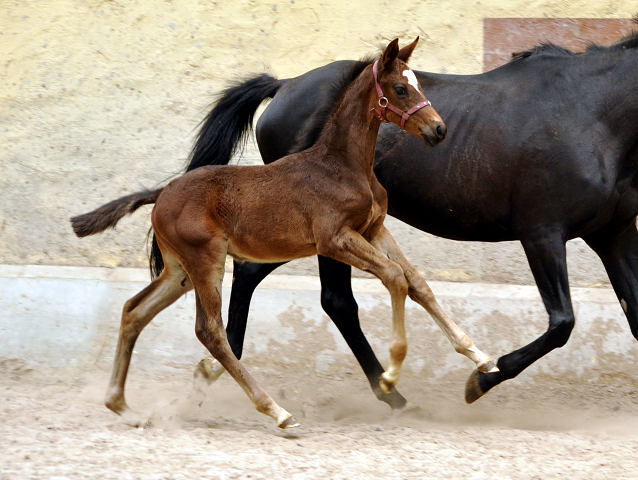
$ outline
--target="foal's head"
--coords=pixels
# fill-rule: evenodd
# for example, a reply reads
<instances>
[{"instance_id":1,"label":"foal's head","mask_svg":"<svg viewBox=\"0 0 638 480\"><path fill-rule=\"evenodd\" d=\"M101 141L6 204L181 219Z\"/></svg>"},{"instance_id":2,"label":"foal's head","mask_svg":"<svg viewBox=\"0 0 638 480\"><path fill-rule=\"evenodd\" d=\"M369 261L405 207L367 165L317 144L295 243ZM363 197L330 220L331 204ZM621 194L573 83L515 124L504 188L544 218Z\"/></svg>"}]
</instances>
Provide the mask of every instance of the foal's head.
<instances>
[{"instance_id":1,"label":"foal's head","mask_svg":"<svg viewBox=\"0 0 638 480\"><path fill-rule=\"evenodd\" d=\"M376 88L379 99L375 109L375 114L383 120L397 124L406 131L424 139L428 145L433 146L443 141L446 135L447 129L442 119L426 99L422 89L414 73L406 63L411 55L418 41L418 36L415 41L400 50L398 46L398 39L392 40L372 69L376 80Z\"/></svg>"}]
</instances>

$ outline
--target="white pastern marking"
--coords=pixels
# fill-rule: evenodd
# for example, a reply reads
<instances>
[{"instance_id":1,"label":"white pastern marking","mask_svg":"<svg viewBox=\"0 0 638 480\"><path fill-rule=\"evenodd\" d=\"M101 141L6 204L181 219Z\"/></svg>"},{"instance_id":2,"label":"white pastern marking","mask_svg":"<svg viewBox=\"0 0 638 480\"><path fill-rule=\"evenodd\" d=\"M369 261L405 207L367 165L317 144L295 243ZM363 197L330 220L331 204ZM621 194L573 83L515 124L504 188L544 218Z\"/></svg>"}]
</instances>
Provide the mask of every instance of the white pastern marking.
<instances>
[{"instance_id":1,"label":"white pastern marking","mask_svg":"<svg viewBox=\"0 0 638 480\"><path fill-rule=\"evenodd\" d=\"M418 81L413 71L411 70L406 70L402 72L403 76L407 78L408 79L408 83L412 86L419 92L419 86Z\"/></svg>"}]
</instances>

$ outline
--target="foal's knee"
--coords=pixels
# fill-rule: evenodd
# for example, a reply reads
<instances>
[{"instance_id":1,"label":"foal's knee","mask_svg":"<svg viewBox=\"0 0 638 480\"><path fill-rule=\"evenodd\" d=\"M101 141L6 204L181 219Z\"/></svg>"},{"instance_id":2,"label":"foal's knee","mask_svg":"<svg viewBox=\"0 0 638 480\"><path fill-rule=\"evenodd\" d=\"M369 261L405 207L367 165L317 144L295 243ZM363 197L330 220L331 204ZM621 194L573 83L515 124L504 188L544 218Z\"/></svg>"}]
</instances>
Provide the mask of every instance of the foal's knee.
<instances>
[{"instance_id":1,"label":"foal's knee","mask_svg":"<svg viewBox=\"0 0 638 480\"><path fill-rule=\"evenodd\" d=\"M386 274L383 280L383 282L386 287L391 293L407 296L409 288L409 285L406 279L402 268L397 264L391 264L386 269Z\"/></svg>"},{"instance_id":2,"label":"foal's knee","mask_svg":"<svg viewBox=\"0 0 638 480\"><path fill-rule=\"evenodd\" d=\"M405 271L405 274L409 287L408 294L410 298L418 302L425 303L429 303L435 300L434 295L427 282L424 276L412 268Z\"/></svg>"}]
</instances>

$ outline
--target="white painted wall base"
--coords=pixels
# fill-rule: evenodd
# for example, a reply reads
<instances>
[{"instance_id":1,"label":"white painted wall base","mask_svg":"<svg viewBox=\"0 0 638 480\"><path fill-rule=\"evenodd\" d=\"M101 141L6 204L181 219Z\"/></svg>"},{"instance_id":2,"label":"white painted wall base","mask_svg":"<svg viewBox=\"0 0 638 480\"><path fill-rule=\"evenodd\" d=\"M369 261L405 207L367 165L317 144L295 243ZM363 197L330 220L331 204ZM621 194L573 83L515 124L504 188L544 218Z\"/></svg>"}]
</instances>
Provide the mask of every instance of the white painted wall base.
<instances>
[{"instance_id":1,"label":"white painted wall base","mask_svg":"<svg viewBox=\"0 0 638 480\"><path fill-rule=\"evenodd\" d=\"M19 359L30 366L73 370L110 369L118 333L120 312L124 302L148 284L148 273L142 269L0 265L0 359ZM267 278L254 295L248 327L244 359L254 367L275 373L314 374L360 374L352 355L336 329L320 307L319 280L313 277L273 275ZM571 290L577 318L576 327L567 346L550 354L528 370L521 380L527 383L539 375L567 376L571 382L579 379L590 382L604 375L622 375L638 382L638 343L632 336L620 306L612 290L605 288L580 288ZM529 342L545 331L547 317L536 288L528 286L432 282L431 286L443 306L482 350L496 358ZM157 317L142 333L135 350L132 367L137 372L160 373L172 368L191 368L207 353L194 335L194 296L190 292ZM404 369L425 382L439 382L443 379L468 375L474 366L470 361L455 353L429 316L416 304L408 302L407 323L410 346ZM389 296L378 280L355 279L354 287L363 328L382 363L386 365L390 323ZM224 283L224 310L228 305L231 277L228 273Z\"/></svg>"}]
</instances>

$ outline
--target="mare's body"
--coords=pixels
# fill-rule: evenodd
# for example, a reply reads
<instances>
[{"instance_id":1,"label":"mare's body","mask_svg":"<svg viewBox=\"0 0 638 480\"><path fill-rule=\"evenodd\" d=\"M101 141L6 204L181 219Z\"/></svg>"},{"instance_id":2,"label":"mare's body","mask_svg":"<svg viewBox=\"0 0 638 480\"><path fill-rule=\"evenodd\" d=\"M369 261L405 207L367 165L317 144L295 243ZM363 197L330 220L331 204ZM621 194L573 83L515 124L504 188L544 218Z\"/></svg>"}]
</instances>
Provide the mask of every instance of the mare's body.
<instances>
[{"instance_id":1,"label":"mare's body","mask_svg":"<svg viewBox=\"0 0 638 480\"><path fill-rule=\"evenodd\" d=\"M510 63L484 74L463 76L415 72L423 88L450 128L446 142L432 150L392 126L382 126L378 138L374 172L389 194L389 214L421 230L449 239L493 242L520 240L549 316L548 330L535 341L498 359L499 372L483 374L475 371L468 382L465 398L471 403L500 382L515 377L533 362L567 342L575 321L569 290L565 245L567 240L581 236L601 258L634 334L638 339L638 236L635 225L638 207L638 35L630 36L608 47L592 46L585 54L575 54L554 45L544 45L519 55ZM304 136L314 114L325 108L329 97L324 93L328 78L351 64L341 60L288 80L262 79L260 92L246 84L229 90L236 102L243 96L258 105L258 95L274 97L257 123L256 136L264 162L276 161ZM349 279L349 267L319 257L323 306L341 331L374 388L382 370L360 328ZM241 355L250 297L258 282L274 269L274 265L236 264L227 331L235 355ZM208 163L228 163L231 151L227 148L210 149L207 139L226 131L222 122L214 126L226 107L222 99L211 113L192 154L189 170ZM406 403L395 389L389 396L376 389L377 396L397 409ZM211 365L203 364L203 373L214 376ZM264 94L266 84L273 88Z\"/></svg>"}]
</instances>

